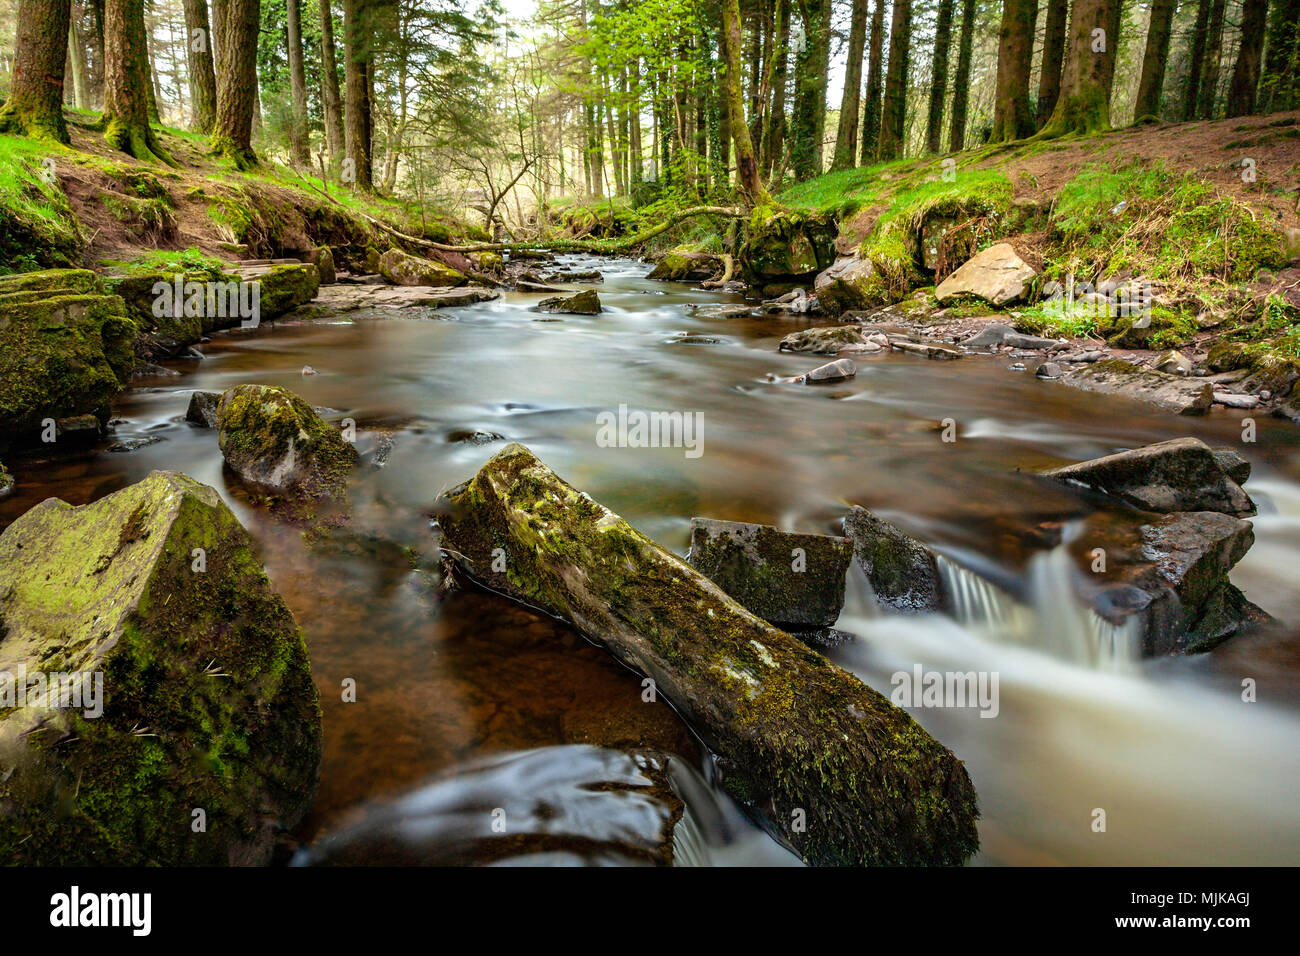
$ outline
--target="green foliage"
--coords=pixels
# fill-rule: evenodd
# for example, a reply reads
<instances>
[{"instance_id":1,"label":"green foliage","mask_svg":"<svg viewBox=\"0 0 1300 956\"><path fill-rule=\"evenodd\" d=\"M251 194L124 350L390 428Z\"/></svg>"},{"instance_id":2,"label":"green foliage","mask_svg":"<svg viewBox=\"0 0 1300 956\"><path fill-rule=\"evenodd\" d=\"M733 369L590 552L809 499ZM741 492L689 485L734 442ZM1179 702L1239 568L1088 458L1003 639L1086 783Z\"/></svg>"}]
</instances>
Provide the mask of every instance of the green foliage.
<instances>
[{"instance_id":1,"label":"green foliage","mask_svg":"<svg viewBox=\"0 0 1300 956\"><path fill-rule=\"evenodd\" d=\"M82 243L75 216L58 181L49 175L49 161L67 151L20 137L0 136L0 263L9 263L8 267L0 266L0 271L28 271L34 267L71 264L79 255Z\"/></svg>"}]
</instances>

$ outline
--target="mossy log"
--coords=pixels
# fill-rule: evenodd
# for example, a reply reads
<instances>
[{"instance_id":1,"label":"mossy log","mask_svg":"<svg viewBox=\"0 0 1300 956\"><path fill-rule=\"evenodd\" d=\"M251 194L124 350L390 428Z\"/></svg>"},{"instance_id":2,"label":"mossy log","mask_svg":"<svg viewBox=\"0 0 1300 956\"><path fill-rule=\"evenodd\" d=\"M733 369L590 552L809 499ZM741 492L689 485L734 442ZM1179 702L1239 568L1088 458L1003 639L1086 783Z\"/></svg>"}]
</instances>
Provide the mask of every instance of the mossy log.
<instances>
[{"instance_id":1,"label":"mossy log","mask_svg":"<svg viewBox=\"0 0 1300 956\"><path fill-rule=\"evenodd\" d=\"M815 864L960 864L978 848L976 794L962 763L903 711L795 638L749 613L704 576L559 477L522 445L512 443L487 462L471 480L448 493L439 506L444 551L463 571L487 587L563 619L649 679L718 756L727 791L770 819L804 858Z\"/></svg>"}]
</instances>

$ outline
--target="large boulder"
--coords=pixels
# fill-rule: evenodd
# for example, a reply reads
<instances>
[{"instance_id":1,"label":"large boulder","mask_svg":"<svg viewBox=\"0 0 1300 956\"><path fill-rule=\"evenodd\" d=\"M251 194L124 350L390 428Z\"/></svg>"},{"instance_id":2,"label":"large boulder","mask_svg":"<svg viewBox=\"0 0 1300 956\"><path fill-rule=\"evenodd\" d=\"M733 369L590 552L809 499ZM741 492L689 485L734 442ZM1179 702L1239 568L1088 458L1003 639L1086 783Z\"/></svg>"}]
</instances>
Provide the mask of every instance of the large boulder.
<instances>
[{"instance_id":1,"label":"large boulder","mask_svg":"<svg viewBox=\"0 0 1300 956\"><path fill-rule=\"evenodd\" d=\"M260 274L245 278L260 284L259 296L260 320L272 320L316 298L320 285L320 277L317 267L310 263L282 263L273 265Z\"/></svg>"},{"instance_id":2,"label":"large boulder","mask_svg":"<svg viewBox=\"0 0 1300 956\"><path fill-rule=\"evenodd\" d=\"M84 270L50 270L46 272L0 278L0 450L14 441L32 439L44 420L101 412L130 379L135 364L134 343L137 330L120 296L101 294L95 275Z\"/></svg>"},{"instance_id":3,"label":"large boulder","mask_svg":"<svg viewBox=\"0 0 1300 956\"><path fill-rule=\"evenodd\" d=\"M722 263L719 256L709 253L672 251L667 253L661 257L647 277L651 279L671 281L699 281L706 280L722 271ZM548 281L579 281L579 279L556 274Z\"/></svg>"},{"instance_id":4,"label":"large boulder","mask_svg":"<svg viewBox=\"0 0 1300 956\"><path fill-rule=\"evenodd\" d=\"M880 352L888 347L889 339L881 333L869 332L858 325L841 325L843 326L816 327L793 332L783 337L778 347L780 351L813 353L818 354L835 354L843 352Z\"/></svg>"},{"instance_id":5,"label":"large boulder","mask_svg":"<svg viewBox=\"0 0 1300 956\"><path fill-rule=\"evenodd\" d=\"M771 526L696 517L691 519L691 544L687 561L752 613L782 628L833 626L844 603L846 574L852 555L851 539L830 535L785 532Z\"/></svg>"},{"instance_id":6,"label":"large boulder","mask_svg":"<svg viewBox=\"0 0 1300 956\"><path fill-rule=\"evenodd\" d=\"M1046 477L1079 484L1108 495L1140 509L1153 512L1212 511L1240 517L1256 514L1255 504L1232 476L1249 477L1249 464L1231 449L1216 451L1197 438L1184 437L1141 447L1043 472Z\"/></svg>"},{"instance_id":7,"label":"large boulder","mask_svg":"<svg viewBox=\"0 0 1300 956\"><path fill-rule=\"evenodd\" d=\"M236 386L223 393L217 407L218 444L227 464L243 479L262 489L302 499L340 499L345 496L347 480L358 459L357 451L303 399L282 387L247 384Z\"/></svg>"},{"instance_id":8,"label":"large boulder","mask_svg":"<svg viewBox=\"0 0 1300 956\"><path fill-rule=\"evenodd\" d=\"M459 569L491 589L566 621L648 679L716 754L722 782L729 793L764 814L802 856L816 864L950 864L963 862L977 847L975 794L963 765L901 709L793 637L750 613L701 573L562 480L520 444L511 444L490 459L470 481L449 492L438 508L445 554Z\"/></svg>"},{"instance_id":9,"label":"large boulder","mask_svg":"<svg viewBox=\"0 0 1300 956\"><path fill-rule=\"evenodd\" d=\"M1214 401L1214 386L1208 381L1172 375L1150 369L1119 359L1108 359L1073 370L1062 377L1059 381L1085 391L1121 396L1150 403L1169 411L1184 415L1198 415L1206 413Z\"/></svg>"},{"instance_id":10,"label":"large boulder","mask_svg":"<svg viewBox=\"0 0 1300 956\"><path fill-rule=\"evenodd\" d=\"M828 315L839 315L847 311L866 309L890 303L895 297L890 294L886 284L881 282L877 269L870 259L853 256L839 258L828 268L818 274L814 282L814 288L819 308Z\"/></svg>"},{"instance_id":11,"label":"large boulder","mask_svg":"<svg viewBox=\"0 0 1300 956\"><path fill-rule=\"evenodd\" d=\"M1113 624L1132 628L1142 656L1204 652L1243 630L1268 622L1269 616L1249 602L1228 579L1229 570L1244 556L1255 540L1251 523L1219 512L1174 512L1137 524L1096 516L1088 520L1084 532L1074 543L1078 565L1088 571L1080 576L1083 598L1099 616ZM1095 557L1099 551L1106 556L1104 571L1099 571Z\"/></svg>"},{"instance_id":12,"label":"large boulder","mask_svg":"<svg viewBox=\"0 0 1300 956\"><path fill-rule=\"evenodd\" d=\"M941 305L950 299L963 295L973 296L998 307L1013 303L1024 297L1031 282L1037 274L1034 269L1022 260L1010 244L1005 242L996 244L975 255L941 282L935 290L935 299Z\"/></svg>"},{"instance_id":13,"label":"large boulder","mask_svg":"<svg viewBox=\"0 0 1300 956\"><path fill-rule=\"evenodd\" d=\"M464 274L438 261L421 258L394 248L380 256L376 270L394 285L411 286L455 287L465 284L468 280Z\"/></svg>"},{"instance_id":14,"label":"large boulder","mask_svg":"<svg viewBox=\"0 0 1300 956\"><path fill-rule=\"evenodd\" d=\"M833 219L800 214L792 211L769 206L755 208L751 217L745 242L739 254L739 263L747 278L754 284L762 286L778 282L808 280L831 265L834 259L834 243L839 228Z\"/></svg>"},{"instance_id":15,"label":"large boulder","mask_svg":"<svg viewBox=\"0 0 1300 956\"><path fill-rule=\"evenodd\" d=\"M895 526L862 507L854 506L846 517L844 523L846 534L852 539L855 558L870 582L877 603L892 610L912 613L944 610L945 603L935 556L928 548Z\"/></svg>"},{"instance_id":16,"label":"large boulder","mask_svg":"<svg viewBox=\"0 0 1300 956\"><path fill-rule=\"evenodd\" d=\"M963 347L974 348L989 348L1006 347L1025 350L1049 350L1061 347L1064 343L1059 340L1020 333L1008 326L998 323L989 323L972 336L960 343Z\"/></svg>"},{"instance_id":17,"label":"large boulder","mask_svg":"<svg viewBox=\"0 0 1300 956\"><path fill-rule=\"evenodd\" d=\"M320 708L303 641L291 613L270 585L250 538L214 490L177 473L156 471L143 481L80 508L52 498L24 513L0 537L0 774L0 853L11 865L106 865L259 864L269 861L278 829L295 827L313 800L321 751ZM37 675L81 698L34 697Z\"/></svg>"}]
</instances>

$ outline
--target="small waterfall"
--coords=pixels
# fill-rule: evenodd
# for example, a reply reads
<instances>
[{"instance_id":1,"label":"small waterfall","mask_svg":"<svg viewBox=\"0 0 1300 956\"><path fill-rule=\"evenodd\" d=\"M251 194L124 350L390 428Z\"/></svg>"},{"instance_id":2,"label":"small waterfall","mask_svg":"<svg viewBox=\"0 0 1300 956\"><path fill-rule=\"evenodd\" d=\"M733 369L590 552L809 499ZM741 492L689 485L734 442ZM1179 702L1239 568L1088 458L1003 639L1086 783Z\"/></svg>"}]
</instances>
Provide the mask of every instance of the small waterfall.
<instances>
[{"instance_id":1,"label":"small waterfall","mask_svg":"<svg viewBox=\"0 0 1300 956\"><path fill-rule=\"evenodd\" d=\"M1062 659L1094 669L1123 672L1135 671L1138 635L1136 618L1131 618L1120 626L1109 623L1079 601L1074 586L1075 567L1069 554L1062 545L1031 558L1027 578L1028 603L1023 602L980 575L942 555L936 556L941 585L956 620L998 641L1036 647Z\"/></svg>"}]
</instances>

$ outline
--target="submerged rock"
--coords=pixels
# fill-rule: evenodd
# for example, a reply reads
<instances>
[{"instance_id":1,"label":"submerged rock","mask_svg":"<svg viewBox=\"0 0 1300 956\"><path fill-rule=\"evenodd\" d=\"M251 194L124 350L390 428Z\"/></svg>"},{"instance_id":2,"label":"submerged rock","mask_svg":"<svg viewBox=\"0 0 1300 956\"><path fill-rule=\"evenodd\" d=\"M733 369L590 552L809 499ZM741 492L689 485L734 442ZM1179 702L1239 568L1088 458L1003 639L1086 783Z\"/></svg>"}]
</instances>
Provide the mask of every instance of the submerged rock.
<instances>
[{"instance_id":1,"label":"submerged rock","mask_svg":"<svg viewBox=\"0 0 1300 956\"><path fill-rule=\"evenodd\" d=\"M963 765L902 710L788 634L754 616L681 559L636 531L624 520L561 480L523 446L513 443L491 458L470 481L451 491L439 507L446 557L482 585L567 621L645 676L715 752L725 789L770 819L803 857L816 864L950 864L963 862L977 847L975 794ZM796 808L806 811L806 826L794 825Z\"/></svg>"},{"instance_id":2,"label":"submerged rock","mask_svg":"<svg viewBox=\"0 0 1300 956\"><path fill-rule=\"evenodd\" d=\"M785 532L770 526L695 517L690 521L691 542L688 562L748 610L781 628L833 626L844 603L846 573L853 554L851 539L829 535Z\"/></svg>"},{"instance_id":3,"label":"submerged rock","mask_svg":"<svg viewBox=\"0 0 1300 956\"><path fill-rule=\"evenodd\" d=\"M303 399L284 388L249 384L233 387L222 394L217 409L218 443L227 464L243 479L267 490L310 499L343 498L348 477L359 459L356 450Z\"/></svg>"},{"instance_id":4,"label":"submerged rock","mask_svg":"<svg viewBox=\"0 0 1300 956\"><path fill-rule=\"evenodd\" d=\"M595 290L585 290L569 296L558 296L542 300L535 307L538 311L553 314L566 314L593 315L601 313L602 309L598 295Z\"/></svg>"},{"instance_id":5,"label":"submerged rock","mask_svg":"<svg viewBox=\"0 0 1300 956\"><path fill-rule=\"evenodd\" d=\"M854 555L869 581L878 603L893 610L905 612L922 612L943 610L945 606L935 556L929 549L895 526L862 507L854 506L845 519L845 530L853 542Z\"/></svg>"},{"instance_id":6,"label":"submerged rock","mask_svg":"<svg viewBox=\"0 0 1300 956\"><path fill-rule=\"evenodd\" d=\"M0 854L10 863L33 865L211 865L267 863L279 830L295 827L313 801L321 752L320 707L304 644L293 617L266 577L252 541L214 490L176 472L155 472L140 482L86 506L73 507L52 497L23 514L0 537L0 615L5 627L0 646L0 674L28 674L27 706L15 706L0 683ZM36 674L83 674L81 701L32 700L30 679ZM196 810L203 810L206 832L195 832Z\"/></svg>"},{"instance_id":7,"label":"submerged rock","mask_svg":"<svg viewBox=\"0 0 1300 956\"><path fill-rule=\"evenodd\" d=\"M1076 369L1062 377L1061 382L1086 391L1117 395L1148 402L1178 414L1193 415L1204 414L1215 400L1213 386L1208 382L1176 376L1145 368L1124 360L1110 359Z\"/></svg>"},{"instance_id":8,"label":"submerged rock","mask_svg":"<svg viewBox=\"0 0 1300 956\"><path fill-rule=\"evenodd\" d=\"M1238 516L1255 515L1255 505L1231 474L1249 477L1249 464L1232 450L1216 452L1197 438L1186 437L1158 443L1043 472L1046 477L1080 484L1118 499L1137 508L1153 512L1212 511Z\"/></svg>"},{"instance_id":9,"label":"submerged rock","mask_svg":"<svg viewBox=\"0 0 1300 956\"><path fill-rule=\"evenodd\" d=\"M408 254L394 247L380 257L377 264L377 271L393 284L403 286L453 287L464 285L468 280L464 274L438 261L426 259Z\"/></svg>"},{"instance_id":10,"label":"submerged rock","mask_svg":"<svg viewBox=\"0 0 1300 956\"><path fill-rule=\"evenodd\" d=\"M1010 244L1005 242L996 244L975 255L940 283L935 291L935 298L939 305L959 295L971 295L999 307L1015 302L1024 297L1029 284L1037 274L1034 269L1022 260Z\"/></svg>"},{"instance_id":11,"label":"submerged rock","mask_svg":"<svg viewBox=\"0 0 1300 956\"><path fill-rule=\"evenodd\" d=\"M190 423L205 428L218 428L218 407L222 393L196 390L191 395L185 416L185 420Z\"/></svg>"}]
</instances>

